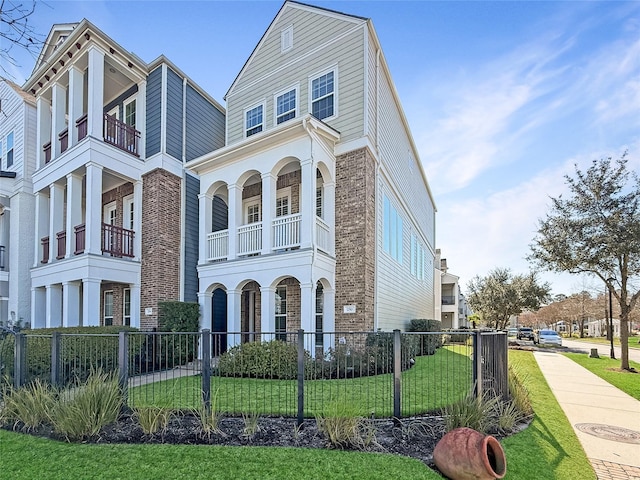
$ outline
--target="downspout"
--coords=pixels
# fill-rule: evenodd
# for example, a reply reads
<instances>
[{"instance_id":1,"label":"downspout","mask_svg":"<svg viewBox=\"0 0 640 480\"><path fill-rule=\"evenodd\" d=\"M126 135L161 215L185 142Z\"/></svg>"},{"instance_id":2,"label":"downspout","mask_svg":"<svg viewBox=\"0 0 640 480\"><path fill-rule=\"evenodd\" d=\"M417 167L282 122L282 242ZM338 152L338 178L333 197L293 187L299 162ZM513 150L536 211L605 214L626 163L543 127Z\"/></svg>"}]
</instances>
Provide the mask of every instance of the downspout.
<instances>
[{"instance_id":1,"label":"downspout","mask_svg":"<svg viewBox=\"0 0 640 480\"><path fill-rule=\"evenodd\" d=\"M180 287L179 296L180 301L184 301L186 284L185 286L186 278L185 266L186 260L186 202L186 189L187 175L184 165L186 161L186 95L187 79L183 77L182 108L182 147L181 156L182 164L181 201L182 207L180 210L180 221L181 229L179 279L179 283Z\"/></svg>"},{"instance_id":2,"label":"downspout","mask_svg":"<svg viewBox=\"0 0 640 480\"><path fill-rule=\"evenodd\" d=\"M311 267L312 265L310 283L314 284L313 283L313 268L315 264L316 255L317 251L316 234L315 229L315 218L312 218L312 258ZM313 139L310 128L308 122L308 118L304 117L302 122L304 130L308 133L310 140L310 153L312 161L312 175L316 175L313 169L314 162L313 161L314 156L313 151L314 146Z\"/></svg>"},{"instance_id":3,"label":"downspout","mask_svg":"<svg viewBox=\"0 0 640 480\"><path fill-rule=\"evenodd\" d=\"M375 93L376 97L375 101L376 105L375 119L376 129L375 134L376 164L375 187L375 217L376 227L379 213L379 202L380 196L379 181L381 172L379 142L379 119L380 115L379 100L379 81L380 57L381 51L378 47L376 54L376 64ZM374 253L374 330L378 331L378 313L379 291L379 283L378 279L379 275L378 260L378 230L375 228L376 235Z\"/></svg>"}]
</instances>

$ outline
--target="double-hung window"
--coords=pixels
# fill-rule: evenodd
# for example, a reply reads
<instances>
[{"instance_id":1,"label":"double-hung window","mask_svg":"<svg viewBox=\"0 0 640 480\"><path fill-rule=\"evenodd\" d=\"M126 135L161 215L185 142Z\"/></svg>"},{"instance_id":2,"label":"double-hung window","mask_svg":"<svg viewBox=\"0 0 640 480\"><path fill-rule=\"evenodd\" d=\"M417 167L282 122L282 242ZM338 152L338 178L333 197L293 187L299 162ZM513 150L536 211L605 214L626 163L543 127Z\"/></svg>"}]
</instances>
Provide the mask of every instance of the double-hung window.
<instances>
[{"instance_id":1,"label":"double-hung window","mask_svg":"<svg viewBox=\"0 0 640 480\"><path fill-rule=\"evenodd\" d=\"M313 116L321 120L335 115L335 75L334 71L330 71L311 80L311 112Z\"/></svg>"},{"instance_id":2,"label":"double-hung window","mask_svg":"<svg viewBox=\"0 0 640 480\"><path fill-rule=\"evenodd\" d=\"M276 288L275 299L275 321L276 339L279 340L286 341L287 321L286 323L287 318L286 311L287 307L286 300L286 286L280 286Z\"/></svg>"},{"instance_id":3,"label":"double-hung window","mask_svg":"<svg viewBox=\"0 0 640 480\"><path fill-rule=\"evenodd\" d=\"M245 112L245 136L248 137L263 131L263 105L259 105L250 109Z\"/></svg>"},{"instance_id":4,"label":"double-hung window","mask_svg":"<svg viewBox=\"0 0 640 480\"><path fill-rule=\"evenodd\" d=\"M131 326L131 290L127 288L123 290L123 326Z\"/></svg>"},{"instance_id":5,"label":"double-hung window","mask_svg":"<svg viewBox=\"0 0 640 480\"><path fill-rule=\"evenodd\" d=\"M296 117L296 88L276 96L276 124L280 124Z\"/></svg>"},{"instance_id":6,"label":"double-hung window","mask_svg":"<svg viewBox=\"0 0 640 480\"><path fill-rule=\"evenodd\" d=\"M109 326L113 325L114 309L113 311L114 303L114 291L104 291L104 305L103 326Z\"/></svg>"},{"instance_id":7,"label":"double-hung window","mask_svg":"<svg viewBox=\"0 0 640 480\"><path fill-rule=\"evenodd\" d=\"M9 133L6 139L6 163L7 167L11 167L13 165L14 157L14 135L12 131L11 133Z\"/></svg>"}]
</instances>

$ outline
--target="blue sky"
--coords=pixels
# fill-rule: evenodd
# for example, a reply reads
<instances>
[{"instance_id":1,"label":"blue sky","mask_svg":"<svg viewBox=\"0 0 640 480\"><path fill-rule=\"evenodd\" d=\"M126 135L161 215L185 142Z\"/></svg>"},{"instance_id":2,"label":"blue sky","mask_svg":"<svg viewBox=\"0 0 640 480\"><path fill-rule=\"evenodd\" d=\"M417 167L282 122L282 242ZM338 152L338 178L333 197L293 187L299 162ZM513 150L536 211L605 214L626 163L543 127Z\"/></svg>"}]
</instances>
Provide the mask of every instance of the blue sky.
<instances>
[{"instance_id":1,"label":"blue sky","mask_svg":"<svg viewBox=\"0 0 640 480\"><path fill-rule=\"evenodd\" d=\"M312 1L308 3L372 19L398 91L437 204L437 245L464 287L475 274L484 275L496 267L510 267L514 273L526 273L530 268L525 259L539 218L545 216L550 200L565 191L563 175L574 173L574 163L585 169L592 159L629 152L631 169L640 170L640 2L558 2ZM126 49L149 62L162 53L222 104L223 96L282 4L278 1L182 1L115 1L69 2L49 0L38 4L32 19L34 27L45 36L53 23L76 22L86 17ZM540 279L551 282L553 292L569 294L587 288L602 289L593 279L542 273ZM22 67L12 72L20 84L30 73L35 59L22 55L16 57Z\"/></svg>"}]
</instances>

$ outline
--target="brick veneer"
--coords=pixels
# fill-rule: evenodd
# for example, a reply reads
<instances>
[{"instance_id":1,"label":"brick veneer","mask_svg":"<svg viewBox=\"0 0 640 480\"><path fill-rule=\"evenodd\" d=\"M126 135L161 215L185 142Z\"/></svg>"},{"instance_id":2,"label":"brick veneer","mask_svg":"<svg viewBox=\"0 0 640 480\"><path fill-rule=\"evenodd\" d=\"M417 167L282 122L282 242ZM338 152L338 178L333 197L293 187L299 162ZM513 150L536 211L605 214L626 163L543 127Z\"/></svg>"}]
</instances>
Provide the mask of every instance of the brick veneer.
<instances>
[{"instance_id":1,"label":"brick veneer","mask_svg":"<svg viewBox=\"0 0 640 480\"><path fill-rule=\"evenodd\" d=\"M143 176L142 207L142 244L141 267L141 329L149 330L157 326L158 301L179 300L181 219L180 215L181 205L181 178L163 169L155 169ZM145 308L153 308L151 315L145 315Z\"/></svg>"},{"instance_id":2,"label":"brick veneer","mask_svg":"<svg viewBox=\"0 0 640 480\"><path fill-rule=\"evenodd\" d=\"M369 331L374 329L374 322L375 238L375 162L367 148L349 152L336 158L335 217L335 238L336 260L335 285L335 331ZM356 314L344 314L343 305L356 305Z\"/></svg>"}]
</instances>

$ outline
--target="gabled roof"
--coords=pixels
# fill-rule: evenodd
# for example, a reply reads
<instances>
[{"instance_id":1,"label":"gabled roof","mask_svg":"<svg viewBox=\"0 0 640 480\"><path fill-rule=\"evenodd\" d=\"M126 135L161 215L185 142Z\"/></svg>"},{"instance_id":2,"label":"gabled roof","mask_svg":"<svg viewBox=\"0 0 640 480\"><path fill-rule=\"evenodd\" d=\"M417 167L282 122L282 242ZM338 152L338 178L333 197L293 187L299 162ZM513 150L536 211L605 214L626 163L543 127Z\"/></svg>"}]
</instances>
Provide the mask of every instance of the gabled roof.
<instances>
[{"instance_id":1,"label":"gabled roof","mask_svg":"<svg viewBox=\"0 0 640 480\"><path fill-rule=\"evenodd\" d=\"M29 93L21 89L21 87L12 81L2 77L0 77L0 81L5 83L14 91L16 95L20 96L23 100L34 106L35 106L35 97Z\"/></svg>"},{"instance_id":2,"label":"gabled roof","mask_svg":"<svg viewBox=\"0 0 640 480\"><path fill-rule=\"evenodd\" d=\"M47 58L68 38L71 33L79 24L79 22L74 23L58 24L53 25L35 64L32 73L36 71Z\"/></svg>"},{"instance_id":3,"label":"gabled roof","mask_svg":"<svg viewBox=\"0 0 640 480\"><path fill-rule=\"evenodd\" d=\"M370 20L367 18L348 14L326 8L318 7L291 0L286 0L274 18L256 46L227 91L223 99L226 101L227 96L235 86L252 61L258 51L263 44L265 40L271 32L274 26L287 9L294 8L310 11L331 16L356 23L360 23Z\"/></svg>"}]
</instances>

